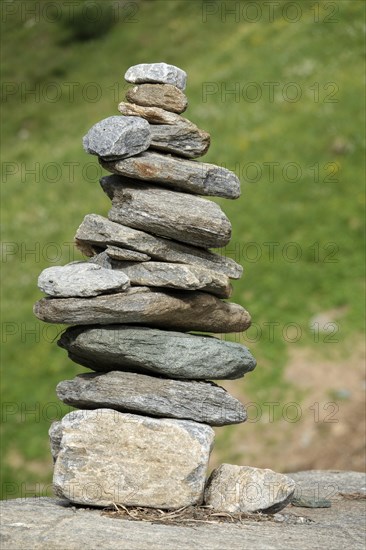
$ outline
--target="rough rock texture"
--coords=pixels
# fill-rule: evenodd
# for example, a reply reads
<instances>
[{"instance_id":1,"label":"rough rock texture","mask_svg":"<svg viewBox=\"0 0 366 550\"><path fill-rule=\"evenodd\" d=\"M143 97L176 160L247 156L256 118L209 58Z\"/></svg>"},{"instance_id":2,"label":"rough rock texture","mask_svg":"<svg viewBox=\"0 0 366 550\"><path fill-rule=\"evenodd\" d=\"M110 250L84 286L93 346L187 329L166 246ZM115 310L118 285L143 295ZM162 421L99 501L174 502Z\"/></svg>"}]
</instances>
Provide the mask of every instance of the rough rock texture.
<instances>
[{"instance_id":1,"label":"rough rock texture","mask_svg":"<svg viewBox=\"0 0 366 550\"><path fill-rule=\"evenodd\" d=\"M151 139L151 149L155 149L189 158L196 158L205 154L210 146L210 135L203 130L199 129L196 125L189 121L182 118L177 125L161 124L150 125Z\"/></svg>"},{"instance_id":2,"label":"rough rock texture","mask_svg":"<svg viewBox=\"0 0 366 550\"><path fill-rule=\"evenodd\" d=\"M111 116L95 124L83 138L83 145L86 152L108 159L123 158L138 154L148 148L151 140L149 124L143 118L124 116Z\"/></svg>"},{"instance_id":3,"label":"rough rock texture","mask_svg":"<svg viewBox=\"0 0 366 550\"><path fill-rule=\"evenodd\" d=\"M120 247L107 245L107 247L105 251L108 257L115 260L123 261L127 261L146 262L152 258L146 254Z\"/></svg>"},{"instance_id":4,"label":"rough rock texture","mask_svg":"<svg viewBox=\"0 0 366 550\"><path fill-rule=\"evenodd\" d=\"M148 151L129 159L110 161L101 161L101 165L110 172L130 178L134 178L151 182L156 182L160 185L190 193L208 196L217 196L234 200L240 196L240 182L236 175L228 169L218 166Z\"/></svg>"},{"instance_id":5,"label":"rough rock texture","mask_svg":"<svg viewBox=\"0 0 366 550\"><path fill-rule=\"evenodd\" d=\"M113 371L106 373L92 373L82 374L71 380L62 381L57 385L56 392L60 400L74 407L89 409L108 408L123 412L128 412L152 416L192 420L215 426L220 426L244 422L247 417L244 406L221 387L209 382L165 379L128 372Z\"/></svg>"},{"instance_id":6,"label":"rough rock texture","mask_svg":"<svg viewBox=\"0 0 366 550\"><path fill-rule=\"evenodd\" d=\"M111 295L105 295L87 299L79 298L43 298L34 305L34 313L40 319L47 322L82 325L97 324L141 324L161 328L165 328L186 331L197 331L222 333L239 332L247 329L250 325L250 315L244 308L237 304L224 302L210 294L197 291L187 292L154 290L146 287L133 287L124 292Z\"/></svg>"},{"instance_id":7,"label":"rough rock texture","mask_svg":"<svg viewBox=\"0 0 366 550\"><path fill-rule=\"evenodd\" d=\"M149 107L144 107L137 105L125 103L121 103L119 106L120 111L125 115L142 117L150 122L151 142L150 149L156 149L190 158L195 158L204 155L208 150L210 143L210 134L200 129L192 122L178 115L159 108Z\"/></svg>"},{"instance_id":8,"label":"rough rock texture","mask_svg":"<svg viewBox=\"0 0 366 550\"><path fill-rule=\"evenodd\" d=\"M149 123L154 124L178 124L183 119L179 115L158 107L146 107L134 104L124 102L120 102L118 106L118 110L125 116L137 116L146 119Z\"/></svg>"},{"instance_id":9,"label":"rough rock texture","mask_svg":"<svg viewBox=\"0 0 366 550\"><path fill-rule=\"evenodd\" d=\"M188 103L186 95L177 87L169 84L142 84L133 87L127 91L126 98L129 102L143 106L150 106L160 108L180 114L186 110Z\"/></svg>"},{"instance_id":10,"label":"rough rock texture","mask_svg":"<svg viewBox=\"0 0 366 550\"><path fill-rule=\"evenodd\" d=\"M227 464L223 464L212 472L206 485L205 494L205 504L210 506L219 511L231 513L263 511L267 513L273 513L278 512L288 504L295 490L295 482L286 475L279 474L269 469L263 469Z\"/></svg>"},{"instance_id":11,"label":"rough rock texture","mask_svg":"<svg viewBox=\"0 0 366 550\"><path fill-rule=\"evenodd\" d=\"M81 262L76 262L62 266L55 266L47 268L42 271L38 279L38 287L49 296L56 297L89 297L112 292L121 292L130 286L129 277L122 271L111 271L96 264Z\"/></svg>"},{"instance_id":12,"label":"rough rock texture","mask_svg":"<svg viewBox=\"0 0 366 550\"><path fill-rule=\"evenodd\" d=\"M172 84L180 89L185 90L187 75L181 68L161 62L158 63L144 64L140 64L130 67L125 74L125 80L132 83L153 83Z\"/></svg>"},{"instance_id":13,"label":"rough rock texture","mask_svg":"<svg viewBox=\"0 0 366 550\"><path fill-rule=\"evenodd\" d=\"M236 379L253 370L256 365L256 361L247 348L243 345L211 337L142 327L132 327L120 325L110 325L101 327L70 327L61 336L58 342L59 346L67 350L71 359L78 363L97 371L108 371L113 370L132 371L145 373L150 372L176 379Z\"/></svg>"},{"instance_id":14,"label":"rough rock texture","mask_svg":"<svg viewBox=\"0 0 366 550\"><path fill-rule=\"evenodd\" d=\"M215 202L185 193L174 192L156 186L133 181L119 176L106 176L101 179L102 188L112 200L112 208L108 215L111 220L134 228L189 244L205 248L225 246L231 239L231 224L219 206Z\"/></svg>"},{"instance_id":15,"label":"rough rock texture","mask_svg":"<svg viewBox=\"0 0 366 550\"><path fill-rule=\"evenodd\" d=\"M123 272L129 279L132 285L137 286L142 286L188 290L200 290L211 293L221 298L227 298L231 296L232 289L229 279L226 275L219 273L197 266L173 263L148 261L142 263L138 262L115 261L108 256L106 252L102 252L89 260L105 268Z\"/></svg>"},{"instance_id":16,"label":"rough rock texture","mask_svg":"<svg viewBox=\"0 0 366 550\"><path fill-rule=\"evenodd\" d=\"M148 506L155 508L177 508L202 502L206 470L214 436L213 429L204 424L184 420L158 419L123 413L108 409L97 409L91 411L79 410L68 414L61 420L62 436L59 449L56 448L60 429L57 422L52 425L50 431L50 439L56 433L56 441L52 446L56 450L53 483L56 494L76 503L103 507L112 504Z\"/></svg>"},{"instance_id":17,"label":"rough rock texture","mask_svg":"<svg viewBox=\"0 0 366 550\"><path fill-rule=\"evenodd\" d=\"M94 253L91 247L95 246L104 248L109 245L124 247L143 253L156 260L201 266L225 274L234 279L239 279L242 274L243 268L231 259L198 247L194 247L163 238L151 235L148 233L130 228L118 223L113 222L97 214L88 214L84 219L78 229L75 237L78 248L88 256L92 256Z\"/></svg>"},{"instance_id":18,"label":"rough rock texture","mask_svg":"<svg viewBox=\"0 0 366 550\"><path fill-rule=\"evenodd\" d=\"M308 486L321 497L329 497L330 487L335 489L332 493L332 507L328 509L304 509L288 507L281 513L263 518L271 521L258 521L259 517L243 518L242 523L232 523L229 517L227 523L218 523L226 518L218 517L214 523L211 517L209 522L164 522L136 521L113 517L97 509L72 506L67 500L43 497L6 500L0 501L1 523L1 545L4 550L42 550L78 550L82 549L95 550L162 550L242 550L246 549L275 550L291 549L312 550L319 548L330 550L348 549L365 550L365 500L351 498L355 494L365 493L365 475L360 472L340 472L314 471L288 474L298 482L297 490L301 493L304 486ZM341 491L346 497L338 496Z\"/></svg>"},{"instance_id":19,"label":"rough rock texture","mask_svg":"<svg viewBox=\"0 0 366 550\"><path fill-rule=\"evenodd\" d=\"M158 124L150 125L151 139L151 149L155 149L189 158L193 158L200 157L206 153L210 145L210 134L200 129L194 124L188 120L182 119L177 125L165 124Z\"/></svg>"}]
</instances>

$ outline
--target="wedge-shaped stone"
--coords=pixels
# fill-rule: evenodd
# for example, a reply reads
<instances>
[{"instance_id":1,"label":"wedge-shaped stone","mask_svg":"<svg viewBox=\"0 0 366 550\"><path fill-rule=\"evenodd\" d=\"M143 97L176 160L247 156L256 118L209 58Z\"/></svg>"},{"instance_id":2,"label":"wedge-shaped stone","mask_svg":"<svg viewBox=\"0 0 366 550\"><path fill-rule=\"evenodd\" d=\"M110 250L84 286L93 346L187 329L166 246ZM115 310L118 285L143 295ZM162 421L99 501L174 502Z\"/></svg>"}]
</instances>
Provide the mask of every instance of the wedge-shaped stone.
<instances>
[{"instance_id":1,"label":"wedge-shaped stone","mask_svg":"<svg viewBox=\"0 0 366 550\"><path fill-rule=\"evenodd\" d=\"M123 158L140 153L149 147L151 138L150 133L150 126L143 118L133 117L111 116L95 124L83 138L83 145L86 152L108 159Z\"/></svg>"},{"instance_id":2,"label":"wedge-shaped stone","mask_svg":"<svg viewBox=\"0 0 366 550\"><path fill-rule=\"evenodd\" d=\"M261 511L267 513L277 513L289 503L295 490L295 483L290 477L275 472L269 469L261 469L252 467L227 464L223 464L212 472L207 484L205 492L205 503L219 511L230 513L245 513Z\"/></svg>"},{"instance_id":3,"label":"wedge-shaped stone","mask_svg":"<svg viewBox=\"0 0 366 550\"><path fill-rule=\"evenodd\" d=\"M130 286L130 282L128 277L123 271L113 272L96 264L80 262L76 262L63 266L55 266L44 269L38 279L38 287L49 296L56 297L89 297L112 292L120 292Z\"/></svg>"},{"instance_id":4,"label":"wedge-shaped stone","mask_svg":"<svg viewBox=\"0 0 366 550\"><path fill-rule=\"evenodd\" d=\"M88 214L78 228L75 238L77 247L87 256L93 256L95 247L106 248L109 244L127 248L147 255L153 259L176 263L180 263L201 266L227 275L233 279L239 279L243 271L242 267L230 258L216 254L202 248L194 247L163 238L116 223L96 214Z\"/></svg>"},{"instance_id":5,"label":"wedge-shaped stone","mask_svg":"<svg viewBox=\"0 0 366 550\"><path fill-rule=\"evenodd\" d=\"M141 286L190 290L200 290L211 293L221 298L227 298L231 296L232 288L227 276L201 267L174 263L148 261L143 263L139 262L113 261L106 252L102 252L89 261L102 266L103 268L121 271L128 277L132 285L137 286Z\"/></svg>"},{"instance_id":6,"label":"wedge-shaped stone","mask_svg":"<svg viewBox=\"0 0 366 550\"><path fill-rule=\"evenodd\" d=\"M150 125L151 139L150 149L155 149L189 158L196 158L205 154L209 148L210 142L210 135L205 131L200 129L194 124L187 120L182 118L177 125L166 125L160 124Z\"/></svg>"},{"instance_id":7,"label":"wedge-shaped stone","mask_svg":"<svg viewBox=\"0 0 366 550\"><path fill-rule=\"evenodd\" d=\"M149 123L154 124L179 124L181 118L179 115L157 107L146 107L134 104L127 103L122 101L118 106L118 110L124 115L129 116L138 116L146 119Z\"/></svg>"},{"instance_id":8,"label":"wedge-shaped stone","mask_svg":"<svg viewBox=\"0 0 366 550\"><path fill-rule=\"evenodd\" d=\"M231 239L231 224L219 206L211 201L185 193L174 192L152 185L145 184L117 176L106 176L101 179L102 188L112 200L112 208L108 215L111 220L134 228L189 244L205 248L225 246Z\"/></svg>"},{"instance_id":9,"label":"wedge-shaped stone","mask_svg":"<svg viewBox=\"0 0 366 550\"><path fill-rule=\"evenodd\" d=\"M81 325L98 324L141 324L160 328L175 329L185 331L198 331L224 333L239 332L247 329L250 325L250 317L247 311L238 304L224 302L210 294L197 291L188 292L184 291L162 291L144 287L133 287L124 292L111 295L105 295L87 299L79 298L43 298L34 305L34 313L40 319L47 322Z\"/></svg>"},{"instance_id":10,"label":"wedge-shaped stone","mask_svg":"<svg viewBox=\"0 0 366 550\"><path fill-rule=\"evenodd\" d=\"M145 254L124 248L113 246L108 245L105 252L108 257L115 260L124 261L128 261L145 262L151 259L147 254Z\"/></svg>"},{"instance_id":11,"label":"wedge-shaped stone","mask_svg":"<svg viewBox=\"0 0 366 550\"><path fill-rule=\"evenodd\" d=\"M189 158L195 158L204 155L208 150L210 143L210 135L187 119L159 108L143 107L132 104L122 103L119 107L121 111L124 115L142 117L151 122L150 126L151 138L151 149L155 149Z\"/></svg>"},{"instance_id":12,"label":"wedge-shaped stone","mask_svg":"<svg viewBox=\"0 0 366 550\"><path fill-rule=\"evenodd\" d=\"M129 372L113 371L106 373L94 373L82 374L71 380L62 381L57 385L56 392L60 400L71 406L88 409L109 408L122 412L128 412L152 416L192 420L205 423L214 426L220 426L244 422L247 417L245 409L241 403L220 386L209 382L189 380L178 380L166 379Z\"/></svg>"},{"instance_id":13,"label":"wedge-shaped stone","mask_svg":"<svg viewBox=\"0 0 366 550\"><path fill-rule=\"evenodd\" d=\"M170 65L163 62L158 63L144 64L140 64L130 67L125 74L125 80L132 83L153 83L172 84L180 89L184 90L186 85L187 74L181 69L173 65Z\"/></svg>"},{"instance_id":14,"label":"wedge-shaped stone","mask_svg":"<svg viewBox=\"0 0 366 550\"><path fill-rule=\"evenodd\" d=\"M62 335L58 342L59 346L67 350L70 358L77 363L97 371L107 371L116 370L146 373L154 373L176 379L236 379L253 370L257 362L245 346L212 337L141 327L132 327L121 325L110 325L101 327L70 327Z\"/></svg>"},{"instance_id":15,"label":"wedge-shaped stone","mask_svg":"<svg viewBox=\"0 0 366 550\"><path fill-rule=\"evenodd\" d=\"M53 484L56 495L78 504L104 507L112 504L128 506L144 506L165 509L175 509L202 502L206 471L214 436L212 428L204 424L185 420L165 419L156 419L138 415L121 413L108 409L87 410L73 411L51 426L50 435L55 459Z\"/></svg>"},{"instance_id":16,"label":"wedge-shaped stone","mask_svg":"<svg viewBox=\"0 0 366 550\"><path fill-rule=\"evenodd\" d=\"M188 103L186 95L177 87L170 84L143 84L133 87L127 91L126 96L127 101L136 104L149 107L151 106L174 112L179 114L186 110Z\"/></svg>"},{"instance_id":17,"label":"wedge-shaped stone","mask_svg":"<svg viewBox=\"0 0 366 550\"><path fill-rule=\"evenodd\" d=\"M211 164L194 161L148 151L145 151L139 155L123 160L105 161L101 160L101 165L110 172L127 177L158 183L164 186L194 194L209 196L217 196L236 200L240 195L240 181L234 173L227 169Z\"/></svg>"}]
</instances>

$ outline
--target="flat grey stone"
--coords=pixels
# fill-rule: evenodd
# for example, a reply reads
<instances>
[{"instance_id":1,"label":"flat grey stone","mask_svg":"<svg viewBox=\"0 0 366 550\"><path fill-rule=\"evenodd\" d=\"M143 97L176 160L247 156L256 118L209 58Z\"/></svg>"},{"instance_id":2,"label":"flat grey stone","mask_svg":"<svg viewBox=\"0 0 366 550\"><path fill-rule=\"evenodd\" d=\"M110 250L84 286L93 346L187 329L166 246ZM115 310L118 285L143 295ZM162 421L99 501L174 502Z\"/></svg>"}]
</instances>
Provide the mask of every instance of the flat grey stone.
<instances>
[{"instance_id":1,"label":"flat grey stone","mask_svg":"<svg viewBox=\"0 0 366 550\"><path fill-rule=\"evenodd\" d=\"M209 522L165 522L137 521L109 515L97 509L73 506L64 499L41 497L4 500L0 502L1 524L1 542L3 550L78 550L82 549L95 550L162 550L238 550L250 548L264 550L281 550L285 548L307 550L322 548L329 550L350 549L365 550L365 501L333 497L331 509L313 509L301 510L290 506L280 515L262 517L247 517L235 523L228 518L226 522L221 522L226 517L209 518ZM315 477L309 472L290 474L301 478L299 490L314 477L313 489L321 487L327 495L327 483L332 483L345 493L349 490L360 491L365 484L365 475L360 472L339 472L317 471Z\"/></svg>"},{"instance_id":2,"label":"flat grey stone","mask_svg":"<svg viewBox=\"0 0 366 550\"><path fill-rule=\"evenodd\" d=\"M197 291L187 292L154 290L147 287L133 287L124 292L111 295L103 295L92 298L61 298L57 299L43 298L34 305L34 313L40 319L47 322L79 325L100 324L137 324L168 329L224 333L239 332L247 329L250 325L250 316L244 308L237 304L225 302L210 294Z\"/></svg>"},{"instance_id":3,"label":"flat grey stone","mask_svg":"<svg viewBox=\"0 0 366 550\"><path fill-rule=\"evenodd\" d=\"M55 457L53 484L56 494L75 503L103 507L113 504L143 506L173 509L202 502L206 470L214 436L213 429L204 424L185 420L165 419L158 419L104 409L72 411L61 420L62 436L58 450L53 442ZM52 441L55 430L54 424L49 432ZM57 441L59 441L59 427L56 427Z\"/></svg>"},{"instance_id":4,"label":"flat grey stone","mask_svg":"<svg viewBox=\"0 0 366 550\"><path fill-rule=\"evenodd\" d=\"M92 248L97 247L105 248L109 245L130 249L147 255L155 260L201 266L225 274L233 279L238 279L242 276L243 268L233 260L205 249L188 245L160 237L113 222L97 214L87 214L78 229L75 238L77 247L87 256L91 256L95 253Z\"/></svg>"},{"instance_id":5,"label":"flat grey stone","mask_svg":"<svg viewBox=\"0 0 366 550\"><path fill-rule=\"evenodd\" d=\"M97 371L109 371L113 370L130 371L145 373L154 373L176 379L236 379L253 370L256 365L256 361L247 348L243 345L212 337L142 327L118 325L109 325L96 327L70 327L63 332L57 344L68 351L70 359L82 365Z\"/></svg>"},{"instance_id":6,"label":"flat grey stone","mask_svg":"<svg viewBox=\"0 0 366 550\"><path fill-rule=\"evenodd\" d=\"M107 408L119 411L158 417L192 420L215 426L220 426L244 422L247 417L244 406L221 387L209 382L189 380L178 380L166 379L129 372L112 371L107 373L94 373L82 374L73 379L60 382L56 389L57 396L65 403L74 407L90 409Z\"/></svg>"},{"instance_id":7,"label":"flat grey stone","mask_svg":"<svg viewBox=\"0 0 366 550\"><path fill-rule=\"evenodd\" d=\"M90 297L112 292L120 292L126 289L131 285L128 276L122 271L111 271L98 265L86 262L76 262L61 266L55 266L47 268L42 271L38 279L38 287L46 294L53 297Z\"/></svg>"},{"instance_id":8,"label":"flat grey stone","mask_svg":"<svg viewBox=\"0 0 366 550\"><path fill-rule=\"evenodd\" d=\"M138 116L146 119L149 123L154 124L178 124L181 119L179 115L158 107L152 107L142 106L125 102L121 102L118 106L118 110L125 116Z\"/></svg>"},{"instance_id":9,"label":"flat grey stone","mask_svg":"<svg viewBox=\"0 0 366 550\"><path fill-rule=\"evenodd\" d=\"M91 154L100 156L106 159L125 158L140 153L148 148L151 140L149 125L144 118L134 117L111 116L95 124L83 138L83 144L85 151Z\"/></svg>"},{"instance_id":10,"label":"flat grey stone","mask_svg":"<svg viewBox=\"0 0 366 550\"><path fill-rule=\"evenodd\" d=\"M212 472L206 485L205 494L205 504L210 506L219 511L231 513L245 513L261 511L268 513L277 513L290 502L295 490L295 482L288 476L274 472L273 470L227 464L222 464Z\"/></svg>"},{"instance_id":11,"label":"flat grey stone","mask_svg":"<svg viewBox=\"0 0 366 550\"><path fill-rule=\"evenodd\" d=\"M178 155L189 158L196 158L204 155L207 151L210 145L210 135L205 131L200 129L194 124L186 119L182 118L177 125L161 124L150 125L151 139L150 148Z\"/></svg>"},{"instance_id":12,"label":"flat grey stone","mask_svg":"<svg viewBox=\"0 0 366 550\"><path fill-rule=\"evenodd\" d=\"M182 264L150 261L142 262L113 261L107 254L107 252L103 252L91 258L90 262L96 263L107 269L122 271L129 279L132 285L137 286L141 286L190 290L200 290L211 293L221 298L227 298L231 296L232 289L229 279L226 275L212 271L202 267Z\"/></svg>"},{"instance_id":13,"label":"flat grey stone","mask_svg":"<svg viewBox=\"0 0 366 550\"><path fill-rule=\"evenodd\" d=\"M217 196L234 200L240 196L240 181L234 173L227 169L215 165L181 158L149 151L145 151L139 155L123 160L101 160L101 165L110 172L119 175L151 182L174 189L196 194L210 196Z\"/></svg>"},{"instance_id":14,"label":"flat grey stone","mask_svg":"<svg viewBox=\"0 0 366 550\"><path fill-rule=\"evenodd\" d=\"M154 185L131 181L130 179L117 176L106 176L101 179L102 188L112 201L112 207L108 215L110 220L160 236L173 239L188 244L205 248L225 246L231 239L231 225L228 219L219 206L215 203L206 199L185 193L173 192Z\"/></svg>"},{"instance_id":15,"label":"flat grey stone","mask_svg":"<svg viewBox=\"0 0 366 550\"><path fill-rule=\"evenodd\" d=\"M124 261L128 261L145 262L151 259L148 255L143 253L115 246L108 245L105 251L108 257L115 260Z\"/></svg>"},{"instance_id":16,"label":"flat grey stone","mask_svg":"<svg viewBox=\"0 0 366 550\"><path fill-rule=\"evenodd\" d=\"M127 91L126 98L129 102L143 106L149 106L161 108L165 110L174 112L180 114L186 110L188 103L186 95L177 87L170 84L142 84L133 87Z\"/></svg>"},{"instance_id":17,"label":"flat grey stone","mask_svg":"<svg viewBox=\"0 0 366 550\"><path fill-rule=\"evenodd\" d=\"M125 80L132 83L154 83L171 84L183 90L185 89L186 85L187 74L181 69L173 65L170 65L163 62L158 62L160 63L140 64L130 67L125 74Z\"/></svg>"}]
</instances>

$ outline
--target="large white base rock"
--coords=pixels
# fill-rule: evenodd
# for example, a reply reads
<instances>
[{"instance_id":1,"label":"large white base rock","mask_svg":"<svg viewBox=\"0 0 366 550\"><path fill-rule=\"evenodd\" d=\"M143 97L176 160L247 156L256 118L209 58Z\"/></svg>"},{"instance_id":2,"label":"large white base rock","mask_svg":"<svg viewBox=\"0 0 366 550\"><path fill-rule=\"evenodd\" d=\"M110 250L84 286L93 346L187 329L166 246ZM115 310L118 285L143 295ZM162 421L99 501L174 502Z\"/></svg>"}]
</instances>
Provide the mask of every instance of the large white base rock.
<instances>
[{"instance_id":1,"label":"large white base rock","mask_svg":"<svg viewBox=\"0 0 366 550\"><path fill-rule=\"evenodd\" d=\"M205 492L205 504L210 505L217 510L232 513L262 511L268 513L276 513L288 504L295 490L295 483L292 479L285 475L277 473L269 469L262 469L246 466L223 464L212 472L207 484Z\"/></svg>"},{"instance_id":2,"label":"large white base rock","mask_svg":"<svg viewBox=\"0 0 366 550\"><path fill-rule=\"evenodd\" d=\"M191 421L166 419L158 419L130 414L125 414L109 409L98 409L93 411L80 410L69 413L59 422L55 422L50 429L51 448L55 461L53 483L56 494L75 503L103 507L114 503L123 505L142 506L165 509L174 509L202 502L207 467L215 433L209 426Z\"/></svg>"}]
</instances>

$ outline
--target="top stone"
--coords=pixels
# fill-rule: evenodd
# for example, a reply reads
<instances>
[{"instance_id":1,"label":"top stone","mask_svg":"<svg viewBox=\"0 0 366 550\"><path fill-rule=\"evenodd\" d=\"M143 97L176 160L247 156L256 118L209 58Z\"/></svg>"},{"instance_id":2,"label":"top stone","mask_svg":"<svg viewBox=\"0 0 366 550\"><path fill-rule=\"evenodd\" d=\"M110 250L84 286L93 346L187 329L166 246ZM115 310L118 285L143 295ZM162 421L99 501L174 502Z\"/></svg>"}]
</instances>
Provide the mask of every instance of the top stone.
<instances>
[{"instance_id":1,"label":"top stone","mask_svg":"<svg viewBox=\"0 0 366 550\"><path fill-rule=\"evenodd\" d=\"M125 81L133 83L152 83L171 84L183 90L185 90L187 74L181 69L175 66L164 63L154 63L150 64L140 64L130 67L125 74Z\"/></svg>"}]
</instances>

